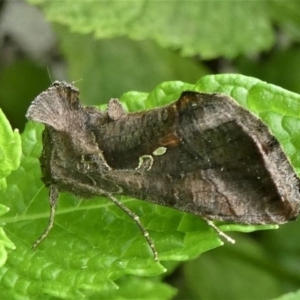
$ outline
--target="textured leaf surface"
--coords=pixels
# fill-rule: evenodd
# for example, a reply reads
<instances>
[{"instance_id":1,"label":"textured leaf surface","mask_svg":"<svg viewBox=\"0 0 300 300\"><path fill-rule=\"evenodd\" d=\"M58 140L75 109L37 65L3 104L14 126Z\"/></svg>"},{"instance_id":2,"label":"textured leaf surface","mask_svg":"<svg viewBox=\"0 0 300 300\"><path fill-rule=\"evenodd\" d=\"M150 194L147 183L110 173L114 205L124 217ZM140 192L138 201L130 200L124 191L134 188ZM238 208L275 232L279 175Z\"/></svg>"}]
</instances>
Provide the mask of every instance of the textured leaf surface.
<instances>
[{"instance_id":1,"label":"textured leaf surface","mask_svg":"<svg viewBox=\"0 0 300 300\"><path fill-rule=\"evenodd\" d=\"M20 163L21 153L21 138L18 130L12 130L9 122L6 118L1 109L0 110L0 180L2 180L9 175L11 171L17 169Z\"/></svg>"},{"instance_id":2,"label":"textured leaf surface","mask_svg":"<svg viewBox=\"0 0 300 300\"><path fill-rule=\"evenodd\" d=\"M154 280L146 279L143 286L143 279L131 278L127 284L126 275L151 276L163 275L166 270L163 265L154 262L151 252L135 223L122 211L107 200L100 197L89 201L78 199L68 194L61 194L54 227L49 236L34 252L31 248L32 244L44 229L48 221L49 209L47 191L40 179L40 170L38 158L41 150L41 133L43 126L29 122L22 137L23 157L20 168L15 171L7 178L8 188L6 192L0 194L3 203L11 208L10 212L1 218L1 222L6 223L6 231L17 247L16 251L11 251L6 265L0 269L0 296L4 299L22 298L39 299L46 296L64 299L99 298L99 295L107 295L107 298L128 299L133 297L129 288L134 282L141 287L139 297L147 299L151 289L156 296L160 293L160 299L169 299L174 293L173 289ZM193 258L222 244L215 232L198 217L123 196L121 200L132 210L140 216L142 222L148 230L156 245L161 261L180 261ZM121 98L129 110L137 110L165 104L177 99L182 90L203 90L220 91L228 93L250 107L263 116L267 106L264 102L270 103L270 90L277 101L276 106L273 102L270 111L275 110L277 115L286 113L284 98L289 103L291 96L289 92L248 77L234 75L206 76L195 85L179 82L164 82L149 94L132 92L126 94ZM258 226L222 225L223 230L251 231L266 228ZM251 96L254 87L259 87L263 98ZM297 95L293 94L294 108L298 100Z\"/></svg>"},{"instance_id":3,"label":"textured leaf surface","mask_svg":"<svg viewBox=\"0 0 300 300\"><path fill-rule=\"evenodd\" d=\"M21 153L21 138L18 130L13 131L8 120L6 118L1 109L0 110L0 193L4 193L7 184L6 182L6 178L13 170L17 169L20 163ZM6 235L2 227L0 227L0 267L6 262L7 256L7 249L5 248L13 249L16 247L14 245ZM2 204L4 199L0 198L0 216L3 215L9 211L8 207Z\"/></svg>"},{"instance_id":4,"label":"textured leaf surface","mask_svg":"<svg viewBox=\"0 0 300 300\"><path fill-rule=\"evenodd\" d=\"M214 58L218 56L233 57L241 53L249 53L261 51L270 48L273 43L273 37L271 21L268 13L269 5L262 1L197 1L151 1L147 0L119 1L111 1L108 6L108 1L80 1L66 0L62 1L30 0L30 3L37 4L43 9L47 17L51 21L68 26L72 31L80 33L94 33L97 38L108 38L126 35L133 39L139 40L148 38L153 39L161 46L181 50L184 55L192 55L199 54L204 58ZM255 15L255 22L252 21Z\"/></svg>"}]
</instances>

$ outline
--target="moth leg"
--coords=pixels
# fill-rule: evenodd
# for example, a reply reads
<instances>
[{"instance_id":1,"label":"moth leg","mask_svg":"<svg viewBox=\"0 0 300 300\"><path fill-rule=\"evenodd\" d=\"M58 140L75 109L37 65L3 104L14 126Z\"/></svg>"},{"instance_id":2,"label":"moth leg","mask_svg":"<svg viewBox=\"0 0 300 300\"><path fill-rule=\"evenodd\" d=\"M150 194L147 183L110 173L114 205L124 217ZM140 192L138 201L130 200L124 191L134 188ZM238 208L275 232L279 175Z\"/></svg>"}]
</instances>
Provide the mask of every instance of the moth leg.
<instances>
[{"instance_id":1,"label":"moth leg","mask_svg":"<svg viewBox=\"0 0 300 300\"><path fill-rule=\"evenodd\" d=\"M123 204L109 192L99 188L95 186L88 186L73 180L69 180L69 182L75 185L75 184L80 188L84 189L89 190L90 193L96 195L101 195L105 196L110 199L113 203L123 210L127 215L133 219L141 231L145 238L153 254L155 261L158 261L158 253L152 240L147 230L143 225L140 220L138 215L137 215L133 212L127 207ZM45 231L46 235L44 234L39 238L39 242L46 237L53 224L53 220L50 229ZM49 223L50 225L50 220Z\"/></svg>"},{"instance_id":2,"label":"moth leg","mask_svg":"<svg viewBox=\"0 0 300 300\"><path fill-rule=\"evenodd\" d=\"M153 164L154 160L152 156L150 155L144 155L140 157L139 158L139 163L135 171L137 171L141 173L145 172L150 170Z\"/></svg>"},{"instance_id":3,"label":"moth leg","mask_svg":"<svg viewBox=\"0 0 300 300\"><path fill-rule=\"evenodd\" d=\"M95 162L102 167L104 166L104 171L108 171L112 169L108 164L106 161L102 152L99 152L97 156L93 156Z\"/></svg>"},{"instance_id":4,"label":"moth leg","mask_svg":"<svg viewBox=\"0 0 300 300\"><path fill-rule=\"evenodd\" d=\"M122 203L116 198L109 193L108 192L105 196L109 198L112 202L124 211L127 215L133 219L141 231L145 238L148 244L151 249L154 256L155 261L159 261L158 254L158 253L155 247L154 243L151 238L148 231L147 230L143 225L140 220L139 216L137 215Z\"/></svg>"},{"instance_id":5,"label":"moth leg","mask_svg":"<svg viewBox=\"0 0 300 300\"><path fill-rule=\"evenodd\" d=\"M49 195L50 211L50 215L49 219L48 224L43 234L37 239L33 245L33 249L37 249L36 248L48 235L53 226L54 222L55 215L58 197L59 193L57 188L54 184L50 186Z\"/></svg>"},{"instance_id":6,"label":"moth leg","mask_svg":"<svg viewBox=\"0 0 300 300\"><path fill-rule=\"evenodd\" d=\"M213 222L213 221L210 220L206 218L202 217L207 223L209 226L213 228L220 237L222 237L229 242L233 244L235 243L235 240L231 238L231 237L227 235L218 228Z\"/></svg>"},{"instance_id":7,"label":"moth leg","mask_svg":"<svg viewBox=\"0 0 300 300\"><path fill-rule=\"evenodd\" d=\"M123 210L128 216L132 218L139 228L144 236L148 244L152 251L155 261L158 261L158 253L155 247L154 243L151 238L148 231L147 230L143 225L140 220L139 216L137 215L122 203L109 192L103 190L96 187L88 187L88 189L90 189L92 193L105 196L110 199L113 203ZM80 186L81 184L76 182L76 184Z\"/></svg>"}]
</instances>

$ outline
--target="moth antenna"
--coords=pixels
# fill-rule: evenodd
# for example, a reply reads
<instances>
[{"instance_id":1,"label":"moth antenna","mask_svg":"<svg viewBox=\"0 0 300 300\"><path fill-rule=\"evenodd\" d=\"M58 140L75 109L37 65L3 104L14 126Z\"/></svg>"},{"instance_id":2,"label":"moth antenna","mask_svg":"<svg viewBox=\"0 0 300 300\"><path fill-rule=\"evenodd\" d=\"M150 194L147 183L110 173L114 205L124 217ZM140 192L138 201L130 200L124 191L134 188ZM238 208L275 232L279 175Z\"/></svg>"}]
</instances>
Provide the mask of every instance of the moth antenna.
<instances>
[{"instance_id":1,"label":"moth antenna","mask_svg":"<svg viewBox=\"0 0 300 300\"><path fill-rule=\"evenodd\" d=\"M51 184L49 192L50 211L50 215L49 219L48 224L44 232L35 242L32 247L34 249L36 249L39 244L47 237L53 226L54 222L55 215L57 202L59 193L57 187Z\"/></svg>"},{"instance_id":2,"label":"moth antenna","mask_svg":"<svg viewBox=\"0 0 300 300\"><path fill-rule=\"evenodd\" d=\"M82 113L78 97L79 93L78 89L73 86L73 85L62 82L55 81L50 88L36 97L30 106L25 116L30 120L31 120L52 126L55 130L62 131L69 127L70 122L75 122L75 124L83 120L77 115Z\"/></svg>"},{"instance_id":3,"label":"moth antenna","mask_svg":"<svg viewBox=\"0 0 300 300\"><path fill-rule=\"evenodd\" d=\"M53 83L53 80L48 66L47 65L47 70L48 76L50 80L51 83Z\"/></svg>"},{"instance_id":4,"label":"moth antenna","mask_svg":"<svg viewBox=\"0 0 300 300\"><path fill-rule=\"evenodd\" d=\"M83 80L83 78L79 79L78 79L74 81L72 81L72 84L74 84Z\"/></svg>"}]
</instances>

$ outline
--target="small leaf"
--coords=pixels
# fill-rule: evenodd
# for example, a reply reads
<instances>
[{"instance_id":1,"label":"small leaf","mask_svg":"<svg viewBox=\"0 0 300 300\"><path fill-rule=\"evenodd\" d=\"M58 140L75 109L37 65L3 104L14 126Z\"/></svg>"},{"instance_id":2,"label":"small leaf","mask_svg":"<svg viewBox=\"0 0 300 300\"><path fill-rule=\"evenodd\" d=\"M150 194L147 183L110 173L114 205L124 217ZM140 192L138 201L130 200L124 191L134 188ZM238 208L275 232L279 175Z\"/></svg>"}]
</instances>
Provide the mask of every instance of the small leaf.
<instances>
[{"instance_id":1,"label":"small leaf","mask_svg":"<svg viewBox=\"0 0 300 300\"><path fill-rule=\"evenodd\" d=\"M17 169L20 163L21 153L21 139L18 130L13 131L8 120L6 118L1 109L0 110L0 180L8 176L12 170Z\"/></svg>"},{"instance_id":2,"label":"small leaf","mask_svg":"<svg viewBox=\"0 0 300 300\"><path fill-rule=\"evenodd\" d=\"M8 256L6 247L7 248L13 250L16 248L12 241L8 238L2 227L0 227L0 268L4 265L6 261ZM9 210L9 208L8 207L1 204L0 205L0 216L6 214Z\"/></svg>"}]
</instances>

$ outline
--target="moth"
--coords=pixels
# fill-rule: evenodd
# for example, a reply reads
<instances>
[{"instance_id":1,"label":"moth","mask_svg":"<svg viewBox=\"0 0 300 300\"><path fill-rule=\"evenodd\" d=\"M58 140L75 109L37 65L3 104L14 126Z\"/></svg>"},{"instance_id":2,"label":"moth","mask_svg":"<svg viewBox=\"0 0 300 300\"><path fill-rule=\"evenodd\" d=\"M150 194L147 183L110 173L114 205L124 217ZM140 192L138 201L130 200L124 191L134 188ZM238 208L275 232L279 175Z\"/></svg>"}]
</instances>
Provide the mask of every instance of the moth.
<instances>
[{"instance_id":1,"label":"moth","mask_svg":"<svg viewBox=\"0 0 300 300\"><path fill-rule=\"evenodd\" d=\"M49 189L50 214L49 223L45 231L33 246L35 247L47 236L53 225L59 192L65 191L84 198L89 198L99 195L106 196L133 218L146 238L156 260L158 255L153 242L136 214L118 200L115 195L122 194L197 215L203 218L221 234L225 236L211 221L216 220L227 221L244 224L280 224L294 219L298 216L300 207L299 181L279 143L263 122L225 95L184 91L178 100L168 105L140 112L127 113L117 99L111 99L106 110L102 111L95 108L81 105L79 98L79 90L70 83L55 81L48 89L37 96L31 104L26 115L28 119L45 124L43 135L43 148L40 160L42 175L42 180Z\"/></svg>"}]
</instances>

